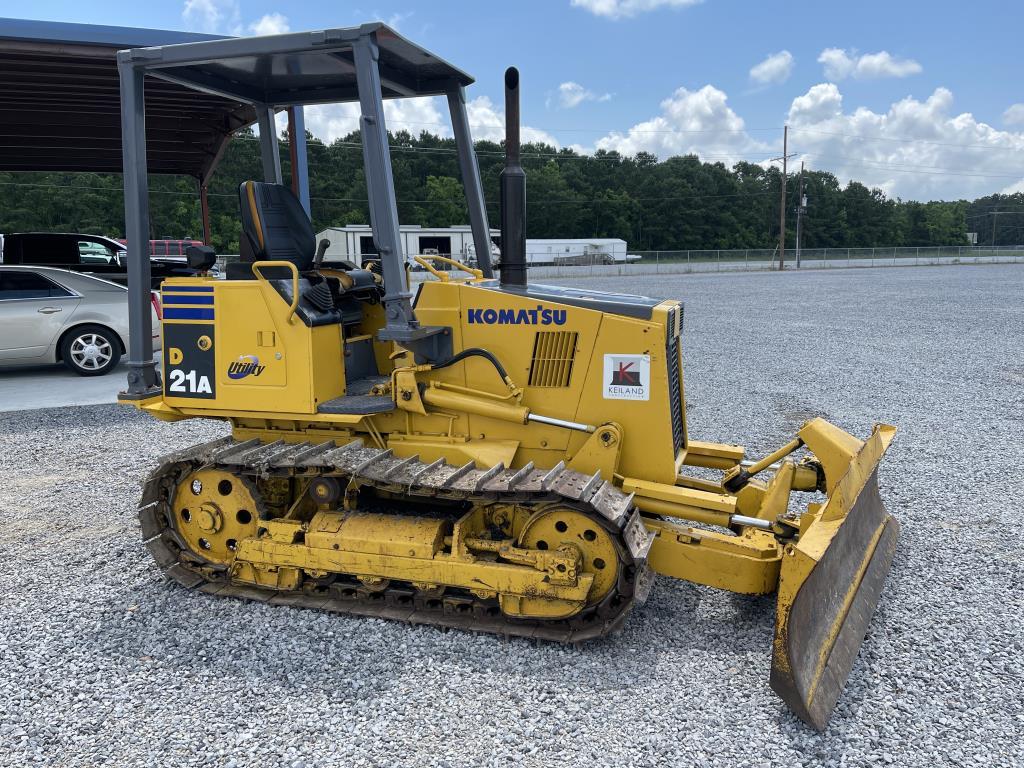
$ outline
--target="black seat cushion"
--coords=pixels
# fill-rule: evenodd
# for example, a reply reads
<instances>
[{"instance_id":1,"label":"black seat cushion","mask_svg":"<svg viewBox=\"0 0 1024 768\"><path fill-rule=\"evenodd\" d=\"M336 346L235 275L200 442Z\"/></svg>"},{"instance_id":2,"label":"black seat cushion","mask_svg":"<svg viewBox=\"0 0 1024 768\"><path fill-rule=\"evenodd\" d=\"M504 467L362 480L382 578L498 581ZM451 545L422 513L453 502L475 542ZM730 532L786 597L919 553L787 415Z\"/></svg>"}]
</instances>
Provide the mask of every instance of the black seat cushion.
<instances>
[{"instance_id":1,"label":"black seat cushion","mask_svg":"<svg viewBox=\"0 0 1024 768\"><path fill-rule=\"evenodd\" d=\"M289 261L301 272L312 270L316 249L315 233L309 218L296 196L284 185L264 182L246 181L241 184L239 189L242 229L240 255L243 262L276 260ZM277 277L268 273L268 277Z\"/></svg>"}]
</instances>

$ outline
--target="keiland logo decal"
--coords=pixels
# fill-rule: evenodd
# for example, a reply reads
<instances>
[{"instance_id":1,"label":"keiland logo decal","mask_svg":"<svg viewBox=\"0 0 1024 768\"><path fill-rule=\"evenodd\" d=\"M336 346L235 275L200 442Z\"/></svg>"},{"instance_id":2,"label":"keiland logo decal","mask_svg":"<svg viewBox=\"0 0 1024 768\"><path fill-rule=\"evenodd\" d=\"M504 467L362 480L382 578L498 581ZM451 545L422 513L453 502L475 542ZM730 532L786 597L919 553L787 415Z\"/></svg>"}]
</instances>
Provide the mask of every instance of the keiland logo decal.
<instances>
[{"instance_id":1,"label":"keiland logo decal","mask_svg":"<svg viewBox=\"0 0 1024 768\"><path fill-rule=\"evenodd\" d=\"M604 361L603 398L608 399L649 401L650 385L650 355L627 355L605 354Z\"/></svg>"},{"instance_id":2,"label":"keiland logo decal","mask_svg":"<svg viewBox=\"0 0 1024 768\"><path fill-rule=\"evenodd\" d=\"M229 364L227 374L230 379L236 380L245 378L251 375L257 377L265 370L265 366L259 364L259 359L254 355L241 355L238 361Z\"/></svg>"},{"instance_id":3,"label":"keiland logo decal","mask_svg":"<svg viewBox=\"0 0 1024 768\"><path fill-rule=\"evenodd\" d=\"M567 310L552 309L537 305L537 309L495 309L471 308L467 310L469 324L508 325L564 325L567 317Z\"/></svg>"}]
</instances>

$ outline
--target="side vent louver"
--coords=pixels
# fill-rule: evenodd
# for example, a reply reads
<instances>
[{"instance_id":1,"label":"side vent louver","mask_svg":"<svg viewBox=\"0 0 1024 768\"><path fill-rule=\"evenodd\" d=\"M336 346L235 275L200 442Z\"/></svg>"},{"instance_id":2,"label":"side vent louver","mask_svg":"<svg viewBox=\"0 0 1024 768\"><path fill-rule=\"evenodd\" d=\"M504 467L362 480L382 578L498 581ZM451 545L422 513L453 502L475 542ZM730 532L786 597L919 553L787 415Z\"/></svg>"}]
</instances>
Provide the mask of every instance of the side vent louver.
<instances>
[{"instance_id":1,"label":"side vent louver","mask_svg":"<svg viewBox=\"0 0 1024 768\"><path fill-rule=\"evenodd\" d=\"M564 331L538 331L536 334L529 376L529 387L568 387L570 382L578 335L576 332Z\"/></svg>"},{"instance_id":2,"label":"side vent louver","mask_svg":"<svg viewBox=\"0 0 1024 768\"><path fill-rule=\"evenodd\" d=\"M684 415L680 379L680 336L682 328L682 304L679 307L670 311L667 324L666 357L668 368L668 379L674 452L677 456L679 452L685 445L685 434Z\"/></svg>"}]
</instances>

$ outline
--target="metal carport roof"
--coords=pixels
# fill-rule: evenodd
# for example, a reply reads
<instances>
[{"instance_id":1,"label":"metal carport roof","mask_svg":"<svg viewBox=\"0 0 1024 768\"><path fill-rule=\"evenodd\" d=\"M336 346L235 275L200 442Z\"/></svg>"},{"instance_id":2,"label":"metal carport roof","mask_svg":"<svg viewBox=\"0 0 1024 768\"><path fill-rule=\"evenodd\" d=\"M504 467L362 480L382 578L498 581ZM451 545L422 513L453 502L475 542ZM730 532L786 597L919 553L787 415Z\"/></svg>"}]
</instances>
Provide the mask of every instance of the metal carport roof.
<instances>
[{"instance_id":1,"label":"metal carport roof","mask_svg":"<svg viewBox=\"0 0 1024 768\"><path fill-rule=\"evenodd\" d=\"M47 171L122 172L120 97L116 52L122 49L224 39L214 36L181 32L0 18L0 171ZM256 120L254 108L241 102L187 88L161 79L149 78L145 88L148 169L151 173L189 175L206 182L232 133Z\"/></svg>"},{"instance_id":2,"label":"metal carport roof","mask_svg":"<svg viewBox=\"0 0 1024 768\"><path fill-rule=\"evenodd\" d=\"M208 93L274 107L355 101L359 99L354 47L362 39L372 36L376 51L382 99L446 95L454 88L471 85L473 78L432 53L406 39L382 23L374 22L355 27L276 35L263 38L232 38L209 41L187 46L166 45L124 54L123 58L145 69L147 75L190 86Z\"/></svg>"}]
</instances>

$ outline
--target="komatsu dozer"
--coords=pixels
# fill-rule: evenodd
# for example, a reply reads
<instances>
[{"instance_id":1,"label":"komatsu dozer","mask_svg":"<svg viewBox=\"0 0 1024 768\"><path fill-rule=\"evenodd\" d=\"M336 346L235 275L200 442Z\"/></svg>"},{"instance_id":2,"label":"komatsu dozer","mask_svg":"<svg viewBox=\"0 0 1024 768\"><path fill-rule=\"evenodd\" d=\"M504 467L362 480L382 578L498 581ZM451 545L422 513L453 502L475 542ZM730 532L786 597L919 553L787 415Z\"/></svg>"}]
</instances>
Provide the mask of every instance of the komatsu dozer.
<instances>
[{"instance_id":1,"label":"komatsu dozer","mask_svg":"<svg viewBox=\"0 0 1024 768\"><path fill-rule=\"evenodd\" d=\"M205 417L229 422L230 436L165 457L145 482L139 513L145 544L167 577L199 592L573 644L609 635L647 598L655 573L748 595L778 592L770 684L800 718L820 730L826 725L860 647L893 556L899 526L882 506L875 473L896 430L881 424L863 441L819 418L809 421L779 450L750 462L741 447L690 438L681 365L683 305L678 301L528 283L525 253L525 176L520 164L517 70L506 71L506 159L501 179L501 279L494 278L487 212L467 118L465 91L472 78L378 23L352 28L126 50L119 53L131 313L129 378L120 400L166 422ZM153 361L150 330L149 234L144 89L149 76L253 105L259 124L264 178L240 184L241 255L220 280L205 274L162 282L162 366ZM308 190L284 186L274 127L274 110L347 100L357 102L375 257L357 264L325 260L308 216ZM382 99L444 95L449 106L478 265L403 252ZM188 258L201 272L214 265L213 249L194 247ZM412 290L408 256L431 274ZM304 138L292 154L305 163Z\"/></svg>"}]
</instances>

